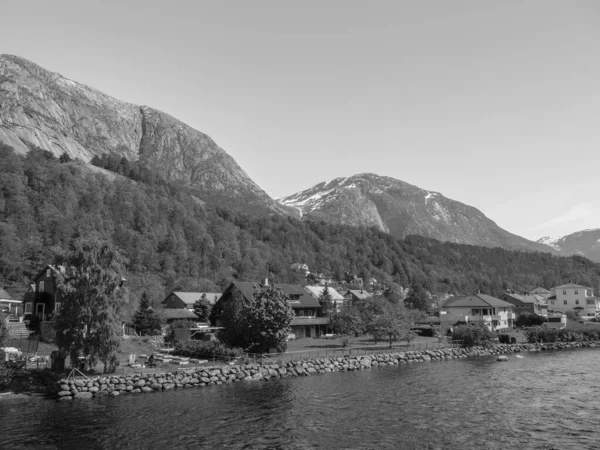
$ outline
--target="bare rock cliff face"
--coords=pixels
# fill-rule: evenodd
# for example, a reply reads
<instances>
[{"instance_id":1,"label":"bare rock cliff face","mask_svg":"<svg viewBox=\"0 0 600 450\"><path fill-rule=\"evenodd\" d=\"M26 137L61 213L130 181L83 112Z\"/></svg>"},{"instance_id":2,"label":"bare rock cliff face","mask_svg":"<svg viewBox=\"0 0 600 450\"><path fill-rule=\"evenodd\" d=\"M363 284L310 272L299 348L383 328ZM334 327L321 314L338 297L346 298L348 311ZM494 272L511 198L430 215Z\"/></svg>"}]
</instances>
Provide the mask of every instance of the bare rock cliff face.
<instances>
[{"instance_id":1,"label":"bare rock cliff face","mask_svg":"<svg viewBox=\"0 0 600 450\"><path fill-rule=\"evenodd\" d=\"M35 146L51 152L58 157L64 153L88 163L95 155L114 152L133 161L139 160L170 181L186 184L200 190L209 200L226 201L228 205L284 213L289 213L289 209L277 203L256 184L237 163L208 136L166 114L148 107L141 107L115 99L99 91L44 69L31 62L16 56L0 55L0 141L12 146L18 153L25 153Z\"/></svg>"},{"instance_id":2,"label":"bare rock cliff face","mask_svg":"<svg viewBox=\"0 0 600 450\"><path fill-rule=\"evenodd\" d=\"M380 176L373 174L360 174L347 178L339 178L327 183L320 183L306 190L278 200L284 205L296 208L303 217L350 225L375 226L399 238L403 238L409 235L419 235L457 243L531 251L556 252L551 248L545 245L527 240L504 230L477 209L445 197L439 193L428 191L393 178Z\"/></svg>"},{"instance_id":3,"label":"bare rock cliff face","mask_svg":"<svg viewBox=\"0 0 600 450\"><path fill-rule=\"evenodd\" d=\"M566 256L577 255L585 257L596 262L600 262L600 229L588 229L573 233L569 235L558 238L545 237L538 240L538 243L549 245L558 251L562 255Z\"/></svg>"}]
</instances>

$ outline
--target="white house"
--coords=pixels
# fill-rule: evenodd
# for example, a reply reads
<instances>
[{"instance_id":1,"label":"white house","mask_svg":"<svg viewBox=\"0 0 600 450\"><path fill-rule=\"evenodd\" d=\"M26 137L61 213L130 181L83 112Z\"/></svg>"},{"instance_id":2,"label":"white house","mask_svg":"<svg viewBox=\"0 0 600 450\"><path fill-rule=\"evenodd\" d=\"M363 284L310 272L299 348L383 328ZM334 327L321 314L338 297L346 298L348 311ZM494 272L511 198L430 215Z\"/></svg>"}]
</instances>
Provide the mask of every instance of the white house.
<instances>
[{"instance_id":1,"label":"white house","mask_svg":"<svg viewBox=\"0 0 600 450\"><path fill-rule=\"evenodd\" d=\"M594 296L594 293L592 288L577 284L569 283L553 288L554 294L547 299L548 309L550 311L560 312L564 313L568 311L577 311L582 316L594 316L600 312L600 298Z\"/></svg>"},{"instance_id":2,"label":"white house","mask_svg":"<svg viewBox=\"0 0 600 450\"><path fill-rule=\"evenodd\" d=\"M513 305L497 298L484 294L472 294L474 295L451 297L441 306L440 317L441 326L445 329L458 323L482 323L492 331L507 329L512 328L515 317L513 310Z\"/></svg>"}]
</instances>

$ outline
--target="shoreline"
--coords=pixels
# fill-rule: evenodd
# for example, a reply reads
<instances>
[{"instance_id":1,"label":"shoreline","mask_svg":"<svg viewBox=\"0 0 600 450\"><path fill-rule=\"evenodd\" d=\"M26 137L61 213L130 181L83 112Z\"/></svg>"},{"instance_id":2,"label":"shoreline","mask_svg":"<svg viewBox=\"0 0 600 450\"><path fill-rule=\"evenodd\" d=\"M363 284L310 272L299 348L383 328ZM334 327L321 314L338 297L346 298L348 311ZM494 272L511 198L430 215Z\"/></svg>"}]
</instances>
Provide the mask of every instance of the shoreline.
<instances>
[{"instance_id":1,"label":"shoreline","mask_svg":"<svg viewBox=\"0 0 600 450\"><path fill-rule=\"evenodd\" d=\"M542 344L500 344L489 347L454 348L400 352L385 352L359 356L347 355L331 358L319 358L281 363L260 363L214 367L207 367L147 373L131 374L125 376L107 375L86 379L82 378L62 379L48 385L46 391L47 397L65 401L80 399L90 399L108 395L113 396L200 387L246 381L268 381L274 379L305 376L342 371L362 370L380 366L407 364L482 356L506 355L511 353L565 350L600 347L600 341L582 341L578 342L561 342ZM38 387L34 392L40 392Z\"/></svg>"}]
</instances>

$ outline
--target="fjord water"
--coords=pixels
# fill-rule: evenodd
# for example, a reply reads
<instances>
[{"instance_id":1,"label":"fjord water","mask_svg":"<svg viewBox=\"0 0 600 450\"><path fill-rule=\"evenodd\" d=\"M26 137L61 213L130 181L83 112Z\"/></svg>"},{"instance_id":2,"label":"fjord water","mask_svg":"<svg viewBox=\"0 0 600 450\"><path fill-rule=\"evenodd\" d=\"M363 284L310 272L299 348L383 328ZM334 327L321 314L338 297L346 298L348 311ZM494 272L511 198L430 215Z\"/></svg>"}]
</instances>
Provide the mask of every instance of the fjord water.
<instances>
[{"instance_id":1,"label":"fjord water","mask_svg":"<svg viewBox=\"0 0 600 450\"><path fill-rule=\"evenodd\" d=\"M600 351L593 349L571 351L515 354L506 362L496 362L494 357L487 357L384 367L345 373L335 373L265 382L246 382L165 392L66 402L58 402L37 397L0 396L0 418L1 448L171 449L180 448L314 449L545 449L596 449L600 447L600 391L597 380Z\"/></svg>"}]
</instances>

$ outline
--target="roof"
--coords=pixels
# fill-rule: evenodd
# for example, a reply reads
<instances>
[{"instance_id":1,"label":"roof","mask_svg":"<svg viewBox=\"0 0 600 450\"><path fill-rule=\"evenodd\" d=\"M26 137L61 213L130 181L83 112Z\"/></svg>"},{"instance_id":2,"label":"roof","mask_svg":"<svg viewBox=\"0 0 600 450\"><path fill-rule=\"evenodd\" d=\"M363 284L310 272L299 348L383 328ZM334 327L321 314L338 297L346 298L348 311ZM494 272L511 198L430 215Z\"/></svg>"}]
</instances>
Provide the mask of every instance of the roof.
<instances>
[{"instance_id":1,"label":"roof","mask_svg":"<svg viewBox=\"0 0 600 450\"><path fill-rule=\"evenodd\" d=\"M322 286L306 286L304 289L311 295L315 298L319 298L322 294L326 287ZM328 289L331 295L333 301L334 300L344 300L344 297L340 294L334 289L330 287L328 287Z\"/></svg>"},{"instance_id":2,"label":"roof","mask_svg":"<svg viewBox=\"0 0 600 450\"><path fill-rule=\"evenodd\" d=\"M12 300L12 298L5 290L0 288L0 300Z\"/></svg>"},{"instance_id":3,"label":"roof","mask_svg":"<svg viewBox=\"0 0 600 450\"><path fill-rule=\"evenodd\" d=\"M513 305L505 301L486 294L473 294L473 295L454 297L449 298L443 305L444 308L451 307L495 307L512 308Z\"/></svg>"},{"instance_id":4,"label":"roof","mask_svg":"<svg viewBox=\"0 0 600 450\"><path fill-rule=\"evenodd\" d=\"M309 307L314 308L320 307L318 300L317 300L307 293L301 285L287 284L273 284L273 286L281 289L286 295L300 295L299 300L295 300L290 302L291 307L296 309ZM258 292L263 288L262 284L254 282L236 282L231 283L235 287L242 293L242 295L248 299L252 298L256 292Z\"/></svg>"},{"instance_id":5,"label":"roof","mask_svg":"<svg viewBox=\"0 0 600 450\"><path fill-rule=\"evenodd\" d=\"M187 305L185 306L193 307L194 303L198 300L205 294L208 301L214 304L218 300L222 294L220 293L195 292L180 291L175 291L171 293L177 297Z\"/></svg>"},{"instance_id":6,"label":"roof","mask_svg":"<svg viewBox=\"0 0 600 450\"><path fill-rule=\"evenodd\" d=\"M530 291L530 294L550 294L550 291L542 287L540 287L538 286Z\"/></svg>"},{"instance_id":7,"label":"roof","mask_svg":"<svg viewBox=\"0 0 600 450\"><path fill-rule=\"evenodd\" d=\"M161 312L167 320L178 319L183 319L198 320L198 316L193 313L187 309L165 309Z\"/></svg>"},{"instance_id":8,"label":"roof","mask_svg":"<svg viewBox=\"0 0 600 450\"><path fill-rule=\"evenodd\" d=\"M592 288L588 287L582 285L571 283L567 283L569 284L566 284L554 287L553 289L557 290L560 289L570 289L574 288L583 289L590 289Z\"/></svg>"},{"instance_id":9,"label":"roof","mask_svg":"<svg viewBox=\"0 0 600 450\"><path fill-rule=\"evenodd\" d=\"M345 295L351 294L355 297L361 300L371 298L372 294L366 291L360 290L348 290Z\"/></svg>"}]
</instances>

